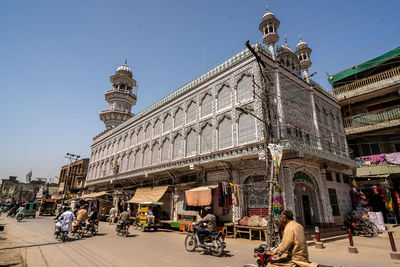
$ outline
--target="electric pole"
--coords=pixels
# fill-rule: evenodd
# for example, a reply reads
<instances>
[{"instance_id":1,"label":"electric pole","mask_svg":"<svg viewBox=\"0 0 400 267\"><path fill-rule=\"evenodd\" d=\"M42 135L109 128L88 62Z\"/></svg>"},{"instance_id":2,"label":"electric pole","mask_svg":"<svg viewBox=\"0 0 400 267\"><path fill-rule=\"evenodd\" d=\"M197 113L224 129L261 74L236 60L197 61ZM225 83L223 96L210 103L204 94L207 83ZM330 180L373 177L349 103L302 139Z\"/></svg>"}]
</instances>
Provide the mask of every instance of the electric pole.
<instances>
[{"instance_id":1,"label":"electric pole","mask_svg":"<svg viewBox=\"0 0 400 267\"><path fill-rule=\"evenodd\" d=\"M256 59L260 72L261 77L262 103L263 123L264 125L263 130L264 138L263 142L266 161L266 174L269 175L268 183L269 187L268 196L268 216L267 235L266 240L268 246L272 247L273 223L273 216L272 211L273 203L273 194L274 186L276 183L274 175L274 169L272 165L273 163L272 156L269 152L268 145L273 138L273 132L272 128L269 95L271 95L270 86L271 80L267 80L264 74L266 67L266 65L257 53L249 43L249 40L246 41L246 46Z\"/></svg>"}]
</instances>

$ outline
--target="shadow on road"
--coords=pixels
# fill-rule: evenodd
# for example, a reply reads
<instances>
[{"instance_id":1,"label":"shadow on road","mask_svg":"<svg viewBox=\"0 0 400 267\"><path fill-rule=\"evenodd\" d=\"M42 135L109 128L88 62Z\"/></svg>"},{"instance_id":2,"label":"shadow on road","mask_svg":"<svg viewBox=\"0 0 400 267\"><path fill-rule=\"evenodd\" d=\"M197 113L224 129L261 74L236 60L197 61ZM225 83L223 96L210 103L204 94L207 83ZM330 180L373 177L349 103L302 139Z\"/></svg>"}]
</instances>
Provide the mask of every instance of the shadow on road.
<instances>
[{"instance_id":1,"label":"shadow on road","mask_svg":"<svg viewBox=\"0 0 400 267\"><path fill-rule=\"evenodd\" d=\"M194 253L197 253L201 255L213 256L211 252L211 251L203 249L199 249L201 250L195 250ZM221 257L221 258L225 258L225 257L227 258L235 256L229 253L231 252L227 250L224 250L224 252L222 256Z\"/></svg>"},{"instance_id":2,"label":"shadow on road","mask_svg":"<svg viewBox=\"0 0 400 267\"><path fill-rule=\"evenodd\" d=\"M0 248L0 251L16 249L23 248L40 247L44 246L57 245L66 244L72 242L77 241L80 239L68 238L69 239L65 242L59 241L44 243L35 244L23 245L8 247Z\"/></svg>"}]
</instances>

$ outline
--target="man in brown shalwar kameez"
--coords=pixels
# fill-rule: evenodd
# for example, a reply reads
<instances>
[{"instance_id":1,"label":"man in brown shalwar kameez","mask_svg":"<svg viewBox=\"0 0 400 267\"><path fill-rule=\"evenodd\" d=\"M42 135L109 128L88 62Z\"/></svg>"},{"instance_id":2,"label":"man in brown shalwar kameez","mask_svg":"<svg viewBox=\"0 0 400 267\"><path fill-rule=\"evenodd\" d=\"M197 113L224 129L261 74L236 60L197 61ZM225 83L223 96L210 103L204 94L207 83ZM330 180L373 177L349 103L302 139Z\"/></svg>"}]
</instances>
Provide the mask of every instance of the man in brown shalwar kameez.
<instances>
[{"instance_id":1,"label":"man in brown shalwar kameez","mask_svg":"<svg viewBox=\"0 0 400 267\"><path fill-rule=\"evenodd\" d=\"M291 210L286 210L281 213L280 221L285 225L282 241L278 247L273 251L266 253L269 255L275 255L279 257L270 262L267 266L270 267L278 266L293 267L297 266L306 267L314 267L319 266L315 263L310 263L309 258L305 236L303 226L293 220L293 214Z\"/></svg>"}]
</instances>

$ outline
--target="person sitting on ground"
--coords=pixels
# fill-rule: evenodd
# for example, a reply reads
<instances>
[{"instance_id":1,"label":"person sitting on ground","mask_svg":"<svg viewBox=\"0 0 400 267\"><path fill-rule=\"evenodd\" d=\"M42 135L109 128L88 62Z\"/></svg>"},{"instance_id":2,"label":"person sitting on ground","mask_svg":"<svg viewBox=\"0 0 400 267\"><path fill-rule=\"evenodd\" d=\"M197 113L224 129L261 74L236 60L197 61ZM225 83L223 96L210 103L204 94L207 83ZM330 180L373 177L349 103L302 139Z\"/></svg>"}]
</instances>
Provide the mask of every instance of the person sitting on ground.
<instances>
[{"instance_id":1,"label":"person sitting on ground","mask_svg":"<svg viewBox=\"0 0 400 267\"><path fill-rule=\"evenodd\" d=\"M71 210L71 208L67 206L66 205L63 209L63 211L60 215L59 213L58 220L59 220L56 224L56 229L55 233L57 236L60 231L65 231L70 232L72 228L72 224L76 217L75 216Z\"/></svg>"},{"instance_id":2,"label":"person sitting on ground","mask_svg":"<svg viewBox=\"0 0 400 267\"><path fill-rule=\"evenodd\" d=\"M119 227L123 229L127 223L128 223L130 219L130 215L128 211L127 212L127 208L124 208L124 210L120 215L119 219L117 223L117 227Z\"/></svg>"},{"instance_id":3,"label":"person sitting on ground","mask_svg":"<svg viewBox=\"0 0 400 267\"><path fill-rule=\"evenodd\" d=\"M73 222L72 227L72 231L75 231L76 228L80 223L85 222L88 217L87 208L87 206L83 206L78 212L77 210L76 216L76 220Z\"/></svg>"},{"instance_id":4,"label":"person sitting on ground","mask_svg":"<svg viewBox=\"0 0 400 267\"><path fill-rule=\"evenodd\" d=\"M280 244L274 251L267 251L266 254L269 255L276 255L277 257L270 262L266 267L285 266L290 267L294 266L313 267L317 267L318 264L309 262L309 257L304 230L303 226L293 220L293 214L291 210L284 210L281 214L280 220L285 226L282 242Z\"/></svg>"},{"instance_id":5,"label":"person sitting on ground","mask_svg":"<svg viewBox=\"0 0 400 267\"><path fill-rule=\"evenodd\" d=\"M205 229L199 228L197 231L199 241L199 245L200 247L204 247L204 237L209 236L212 232L216 231L216 218L211 212L211 207L206 207L202 210L202 214L203 218L197 224L199 227L202 223L206 224L206 228Z\"/></svg>"}]
</instances>

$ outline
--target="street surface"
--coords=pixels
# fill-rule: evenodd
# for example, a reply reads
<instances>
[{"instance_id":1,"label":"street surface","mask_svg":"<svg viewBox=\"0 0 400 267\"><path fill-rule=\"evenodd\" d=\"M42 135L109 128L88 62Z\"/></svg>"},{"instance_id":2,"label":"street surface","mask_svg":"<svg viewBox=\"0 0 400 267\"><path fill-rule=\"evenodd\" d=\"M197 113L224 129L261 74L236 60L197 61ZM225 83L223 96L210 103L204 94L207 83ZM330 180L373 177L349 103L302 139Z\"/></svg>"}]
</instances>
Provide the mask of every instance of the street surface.
<instances>
[{"instance_id":1,"label":"street surface","mask_svg":"<svg viewBox=\"0 0 400 267\"><path fill-rule=\"evenodd\" d=\"M54 225L53 217L38 216L34 219L24 219L21 223L17 223L15 219L6 218L4 214L0 220L0 224L5 225L5 233L0 235L0 266L6 256L17 260L19 252L24 262L21 266L82 266L86 267L97 266L202 266L233 266L241 267L249 263L256 264L251 252L261 242L244 239L226 239L227 244L226 255L220 258L201 252L188 253L184 247L185 234L178 232L164 231L144 233L130 229L131 235L127 238L115 235L114 227L104 223L99 224L99 235L78 240L74 237L64 243L54 239L53 235ZM400 261L390 260L390 244L387 238L378 237L371 239L359 237L354 238L355 246L359 249L359 254L351 254L347 253L348 240L341 240L325 244L326 248L322 250L309 247L310 257L312 261L331 266L400 266Z\"/></svg>"}]
</instances>

